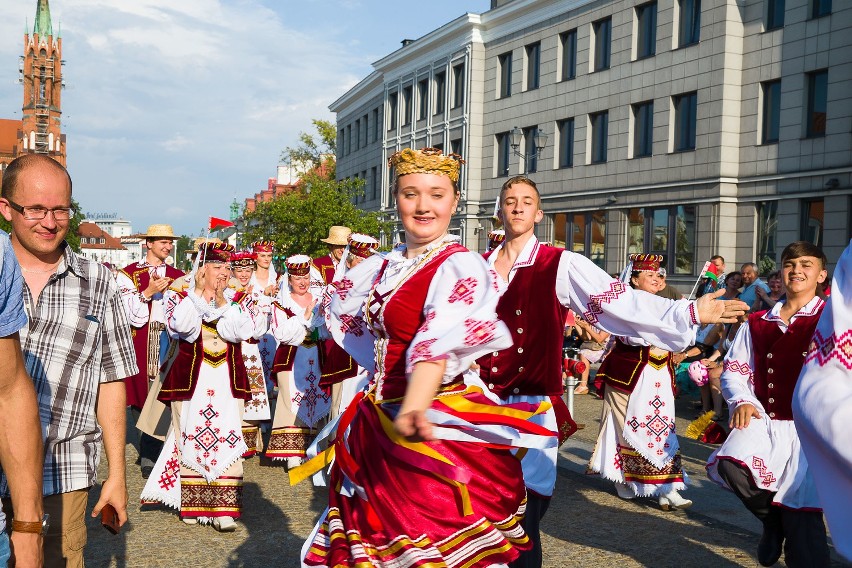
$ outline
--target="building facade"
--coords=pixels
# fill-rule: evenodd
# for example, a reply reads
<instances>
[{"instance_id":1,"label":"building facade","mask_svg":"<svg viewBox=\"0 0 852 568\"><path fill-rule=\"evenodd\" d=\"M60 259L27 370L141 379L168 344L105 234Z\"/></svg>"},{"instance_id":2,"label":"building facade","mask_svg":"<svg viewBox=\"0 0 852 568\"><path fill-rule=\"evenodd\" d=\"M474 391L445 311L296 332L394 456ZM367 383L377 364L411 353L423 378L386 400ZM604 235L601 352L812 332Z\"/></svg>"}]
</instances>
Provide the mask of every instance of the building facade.
<instances>
[{"instance_id":1,"label":"building facade","mask_svg":"<svg viewBox=\"0 0 852 568\"><path fill-rule=\"evenodd\" d=\"M630 252L663 252L673 281L690 285L713 253L725 256L729 268L754 259L768 272L788 242L804 238L822 246L833 264L852 234L852 4L825 0L562 0L511 0L494 3L488 12L464 15L374 63L374 72L330 106L338 121L338 177L376 175L376 200L365 199L363 207L393 215L386 157L400 148L435 146L462 154L467 161L462 172L462 206L452 225L469 248L483 250L499 188L509 176L527 173L538 184L546 217L538 228L540 238L589 256L609 273L620 272ZM381 132L362 134L364 116L372 118L378 110ZM544 150L536 153L535 132L548 136ZM522 136L513 141L516 126Z\"/></svg>"}]
</instances>

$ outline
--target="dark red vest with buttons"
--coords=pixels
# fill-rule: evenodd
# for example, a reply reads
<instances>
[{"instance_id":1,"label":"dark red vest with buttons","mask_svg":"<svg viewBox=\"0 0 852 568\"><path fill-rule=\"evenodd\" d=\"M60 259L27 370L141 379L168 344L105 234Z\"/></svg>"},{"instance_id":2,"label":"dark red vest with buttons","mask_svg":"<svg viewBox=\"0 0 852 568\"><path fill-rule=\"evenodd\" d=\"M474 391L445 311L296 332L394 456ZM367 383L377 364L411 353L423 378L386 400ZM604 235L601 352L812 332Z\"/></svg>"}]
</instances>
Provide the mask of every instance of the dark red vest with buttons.
<instances>
[{"instance_id":1,"label":"dark red vest with buttons","mask_svg":"<svg viewBox=\"0 0 852 568\"><path fill-rule=\"evenodd\" d=\"M612 350L606 355L595 377L603 379L607 386L625 393L632 393L644 369L649 364L658 369L668 367L669 373L672 378L672 384L674 388L674 368L670 353L658 357L651 355L651 348L647 346L632 346L616 339Z\"/></svg>"},{"instance_id":2,"label":"dark red vest with buttons","mask_svg":"<svg viewBox=\"0 0 852 568\"><path fill-rule=\"evenodd\" d=\"M513 342L512 347L483 356L477 362L480 367L480 376L492 391L502 398L515 394L532 395L562 396L562 348L564 324L568 310L559 301L556 294L556 280L560 257L564 249L540 244L534 264L518 268L497 307L497 315L510 329ZM491 252L484 255L487 259Z\"/></svg>"},{"instance_id":3,"label":"dark red vest with buttons","mask_svg":"<svg viewBox=\"0 0 852 568\"><path fill-rule=\"evenodd\" d=\"M785 333L781 331L776 322L762 319L766 311L751 313L748 318L753 350L754 369L753 374L755 395L771 418L777 420L793 420L791 407L793 392L802 369L807 351L824 305L823 303L814 316L798 316Z\"/></svg>"}]
</instances>

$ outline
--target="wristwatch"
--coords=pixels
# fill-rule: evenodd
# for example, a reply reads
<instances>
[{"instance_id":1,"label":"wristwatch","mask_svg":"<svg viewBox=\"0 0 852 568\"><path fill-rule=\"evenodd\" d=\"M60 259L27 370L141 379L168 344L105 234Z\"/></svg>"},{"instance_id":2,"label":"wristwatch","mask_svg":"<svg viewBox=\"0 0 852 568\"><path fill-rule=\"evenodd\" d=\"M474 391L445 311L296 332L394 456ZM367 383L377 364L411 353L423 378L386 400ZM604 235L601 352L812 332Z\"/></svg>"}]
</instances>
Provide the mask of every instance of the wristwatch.
<instances>
[{"instance_id":1,"label":"wristwatch","mask_svg":"<svg viewBox=\"0 0 852 568\"><path fill-rule=\"evenodd\" d=\"M26 522L13 519L11 524L12 532L33 533L44 535L46 535L49 527L49 514L45 513L41 521Z\"/></svg>"}]
</instances>

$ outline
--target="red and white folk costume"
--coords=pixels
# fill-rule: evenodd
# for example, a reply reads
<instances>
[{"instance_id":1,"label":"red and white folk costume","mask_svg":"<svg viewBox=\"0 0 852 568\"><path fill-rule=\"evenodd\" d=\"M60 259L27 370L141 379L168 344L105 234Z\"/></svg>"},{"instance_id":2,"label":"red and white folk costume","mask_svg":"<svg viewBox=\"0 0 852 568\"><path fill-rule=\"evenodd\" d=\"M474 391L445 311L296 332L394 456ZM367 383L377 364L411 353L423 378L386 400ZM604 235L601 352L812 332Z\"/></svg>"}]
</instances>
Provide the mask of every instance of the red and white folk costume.
<instances>
[{"instance_id":1,"label":"red and white folk costume","mask_svg":"<svg viewBox=\"0 0 852 568\"><path fill-rule=\"evenodd\" d=\"M790 318L789 327L779 315L784 302L780 301L769 311L749 314L748 322L741 326L725 359L721 387L733 415L735 408L746 403L753 405L760 414L760 419L753 416L747 428L732 430L727 439L709 458L707 466L708 476L721 485L727 486L718 473L719 460L729 460L749 469L757 488L774 492L773 503L789 509L820 510L821 506L807 460L802 450L792 412L793 394L824 304L821 298L815 297Z\"/></svg>"},{"instance_id":2,"label":"red and white folk costume","mask_svg":"<svg viewBox=\"0 0 852 568\"><path fill-rule=\"evenodd\" d=\"M268 286L274 285L279 292L283 278L275 270L274 266L270 265L266 282L258 281L257 271L253 272L249 285L253 287L253 294L261 311L269 317L271 313L271 305L277 295L267 296L264 292ZM274 384L274 377L272 371L272 367L277 344L270 331L259 337L258 348L263 366L264 375L268 389ZM254 242L251 246L252 252L256 254L260 252L272 253L274 248L274 242L265 240Z\"/></svg>"},{"instance_id":3,"label":"red and white folk costume","mask_svg":"<svg viewBox=\"0 0 852 568\"><path fill-rule=\"evenodd\" d=\"M142 501L158 501L180 510L181 519L196 519L203 524L216 517L238 518L241 513L243 471L242 456L247 449L240 430L244 401L252 397L241 353L241 343L255 333L251 296L226 292L229 302L221 307L214 307L197 295L192 286L183 291L168 290L166 294L166 325L170 336L178 342L178 348L170 362L158 398L172 409L172 427L163 450L141 495ZM200 251L206 260L227 261L234 248L229 245L213 244Z\"/></svg>"},{"instance_id":4,"label":"red and white folk costume","mask_svg":"<svg viewBox=\"0 0 852 568\"><path fill-rule=\"evenodd\" d=\"M133 340L140 372L124 380L127 390L127 405L140 409L144 406L150 384L159 374L161 353L168 344L168 340L162 341L162 335L165 329L165 319L163 294L156 294L148 300L142 293L149 285L153 274L175 280L181 277L184 273L164 263L156 266L143 262L137 262L121 269L117 275L117 283L131 324Z\"/></svg>"},{"instance_id":5,"label":"red and white folk costume","mask_svg":"<svg viewBox=\"0 0 852 568\"><path fill-rule=\"evenodd\" d=\"M271 419L270 405L268 397L265 364L260 348L265 338L270 337L274 346L274 340L269 332L269 326L271 299L265 295L261 285L253 286L250 281L247 288L251 288L252 304L255 327L253 336L242 342L241 350L251 391L251 398L245 402L242 427L243 437L248 449L244 457L250 457L262 450L262 441L258 423ZM232 268L252 268L255 264L255 253L240 251L231 256L231 264ZM236 292L246 293L246 289L237 286Z\"/></svg>"},{"instance_id":6,"label":"red and white folk costume","mask_svg":"<svg viewBox=\"0 0 852 568\"><path fill-rule=\"evenodd\" d=\"M332 405L329 418L333 419L342 414L358 393L365 390L371 378L371 373L352 359L330 336L325 343L325 354L341 353L346 356L355 370L355 373L339 372L346 370L346 366L338 364L336 371L326 372L327 358L321 362L324 380L331 379ZM379 244L375 238L359 233L351 233L348 238L348 244L344 256L344 261L353 266L371 257L378 248ZM344 271L338 270L336 280L341 280ZM348 256L359 261L349 262ZM333 350L328 348L333 345ZM323 332L328 335L327 330Z\"/></svg>"},{"instance_id":7,"label":"red and white folk costume","mask_svg":"<svg viewBox=\"0 0 852 568\"><path fill-rule=\"evenodd\" d=\"M688 301L674 302L639 292L612 278L584 256L541 243L533 236L529 240L510 271L508 288L501 298L497 308L498 317L509 326L513 341L511 348L489 354L479 359L480 377L493 392L509 403L537 403L543 400L553 400L554 410L536 418L540 424L564 440L572 432L573 424L561 399L563 392L561 376L563 323L568 309L574 310L593 325L614 333L637 335L648 341L679 348L687 346L693 333L694 309ZM528 451L522 460L527 488L544 497L551 496L555 485L557 448L541 451ZM499 248L485 256L492 268L499 252ZM564 409L564 414L560 417L555 409Z\"/></svg>"},{"instance_id":8,"label":"red and white folk costume","mask_svg":"<svg viewBox=\"0 0 852 568\"><path fill-rule=\"evenodd\" d=\"M288 286L282 289L277 300L271 307L271 331L278 343L273 369L277 376L278 395L269 444L265 455L274 459L287 459L290 466L298 465L305 456L308 447L318 431L318 425L327 417L330 407L331 394L320 386L321 375L317 343L317 330L324 324L315 305L311 317L305 317L305 309L295 301ZM304 255L293 255L286 260L287 272L297 276L309 275L310 258ZM312 301L320 300L311 290L309 294Z\"/></svg>"},{"instance_id":9,"label":"red and white folk costume","mask_svg":"<svg viewBox=\"0 0 852 568\"><path fill-rule=\"evenodd\" d=\"M418 257L407 259L402 245L383 258L374 255L349 271L335 286L326 314L329 331L364 368L376 370L373 383L366 395L358 395L336 425L337 437L330 448L295 473L305 476L324 466L332 456L329 505L303 548L303 566L466 566L477 568L507 563L529 544L517 517L523 513L524 493L520 465L509 449L514 446L542 447L553 442L548 432L528 421L550 405L495 406L477 385L465 383L464 375L472 362L486 352L510 346L509 334L494 312L501 287L480 258L449 239L432 244ZM434 442L411 443L397 435L392 425L408 383L407 376L417 362L446 360L445 378L425 416L434 424Z\"/></svg>"},{"instance_id":10,"label":"red and white folk costume","mask_svg":"<svg viewBox=\"0 0 852 568\"><path fill-rule=\"evenodd\" d=\"M837 263L829 297L816 328L793 398L793 417L820 499L836 550L852 561L852 446L849 442L849 425L852 421L852 240Z\"/></svg>"},{"instance_id":11,"label":"red and white folk costume","mask_svg":"<svg viewBox=\"0 0 852 568\"><path fill-rule=\"evenodd\" d=\"M678 438L675 433L674 374L670 351L681 351L693 343L699 322L694 302L686 300L668 300L641 290L635 290L628 283L611 280L611 285L624 293L618 299L625 298L632 306L610 301L606 312L617 306L630 311L620 324L596 314L590 319L588 315L596 310L583 310L581 305L574 309L590 323L613 334L616 338L612 349L604 359L597 376L604 379L605 389L600 430L593 455L590 460L590 468L609 480L629 486L631 496L658 496L662 499L685 487L686 476L681 467ZM632 271L659 270L661 255L631 255Z\"/></svg>"}]
</instances>

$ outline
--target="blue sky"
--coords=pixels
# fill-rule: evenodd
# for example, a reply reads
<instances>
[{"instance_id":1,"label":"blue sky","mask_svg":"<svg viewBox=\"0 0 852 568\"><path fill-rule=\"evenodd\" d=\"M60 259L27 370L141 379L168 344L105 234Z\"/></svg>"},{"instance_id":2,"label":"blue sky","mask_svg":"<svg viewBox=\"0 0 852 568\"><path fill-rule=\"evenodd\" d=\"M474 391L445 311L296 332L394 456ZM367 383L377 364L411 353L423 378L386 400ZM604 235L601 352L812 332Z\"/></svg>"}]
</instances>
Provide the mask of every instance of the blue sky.
<instances>
[{"instance_id":1,"label":"blue sky","mask_svg":"<svg viewBox=\"0 0 852 568\"><path fill-rule=\"evenodd\" d=\"M68 166L74 182L74 192L84 211L119 214L133 223L134 230L142 231L152 223L171 223L179 233L198 234L210 215L227 218L232 198L242 199L266 188L266 179L274 175L281 149L296 142L299 131L311 130L311 118L334 119L327 106L371 71L371 63L397 49L404 38L417 38L466 12L481 12L489 8L489 0L436 0L408 3L356 0L332 1L310 0L50 0L55 33L61 21L67 89L63 91L63 130L68 136ZM32 27L37 0L15 0L5 3L0 21L0 118L21 118L22 86L17 83L18 56L22 54L25 21Z\"/></svg>"}]
</instances>

